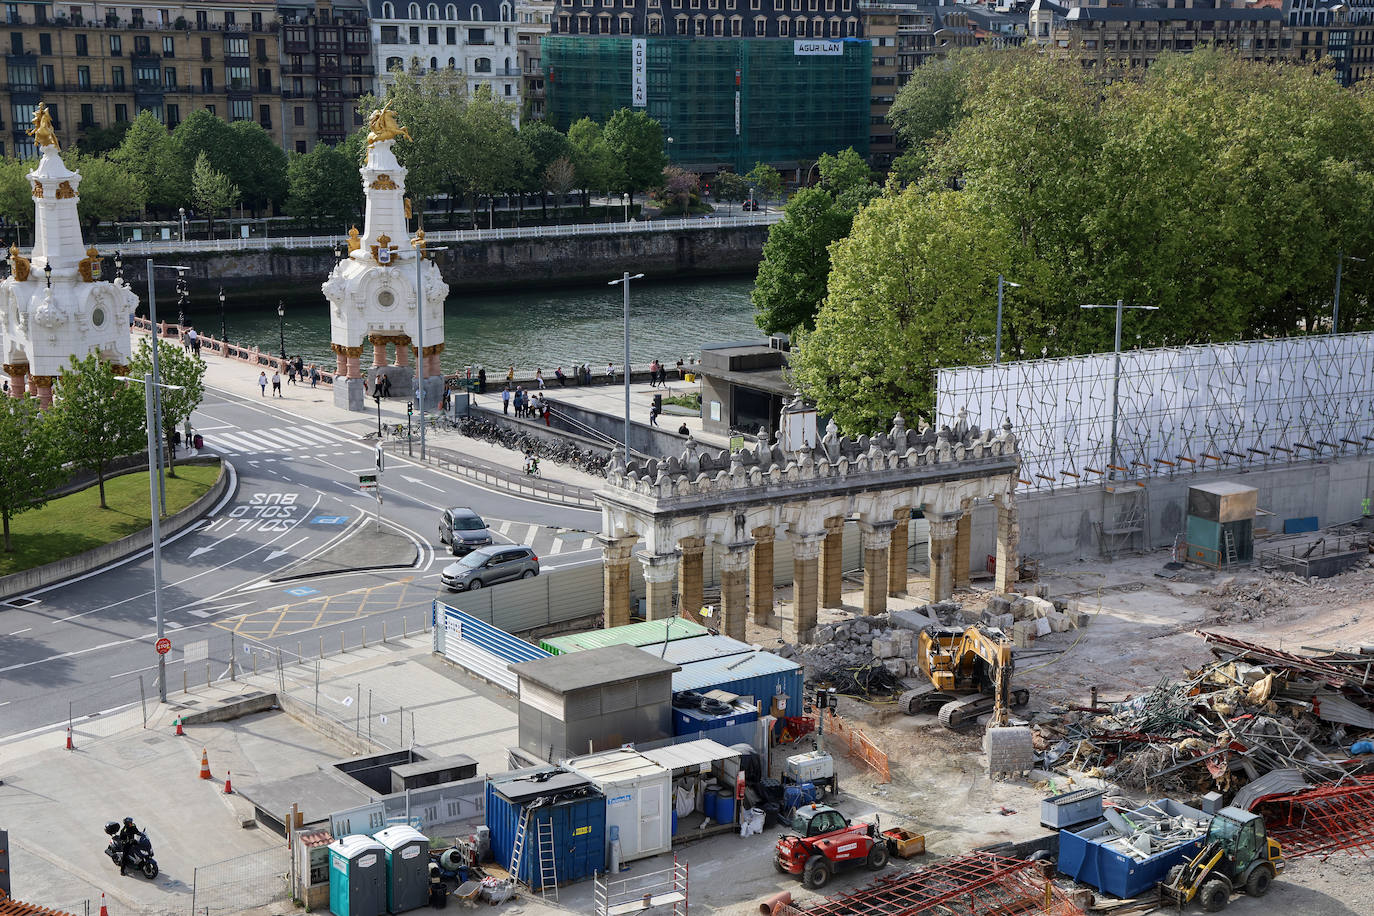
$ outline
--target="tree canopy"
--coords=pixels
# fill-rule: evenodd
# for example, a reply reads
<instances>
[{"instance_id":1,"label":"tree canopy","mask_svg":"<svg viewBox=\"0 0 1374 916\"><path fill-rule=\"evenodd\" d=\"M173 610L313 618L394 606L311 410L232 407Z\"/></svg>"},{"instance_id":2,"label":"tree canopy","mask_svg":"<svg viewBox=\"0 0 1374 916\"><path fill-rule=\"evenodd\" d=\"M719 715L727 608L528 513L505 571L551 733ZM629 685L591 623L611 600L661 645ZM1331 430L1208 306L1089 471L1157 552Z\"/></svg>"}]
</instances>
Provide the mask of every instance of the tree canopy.
<instances>
[{"instance_id":1,"label":"tree canopy","mask_svg":"<svg viewBox=\"0 0 1374 916\"><path fill-rule=\"evenodd\" d=\"M668 161L664 151L664 136L660 124L642 110L623 108L613 113L607 122L603 133L606 145L621 165L619 190L630 194L657 185Z\"/></svg>"},{"instance_id":2,"label":"tree canopy","mask_svg":"<svg viewBox=\"0 0 1374 916\"><path fill-rule=\"evenodd\" d=\"M32 397L11 398L5 396L0 402L0 519L3 523L3 549L8 552L13 550L10 527L12 519L23 512L40 507L47 502L49 492L62 482L64 474L59 424L50 416L39 409L37 399Z\"/></svg>"},{"instance_id":3,"label":"tree canopy","mask_svg":"<svg viewBox=\"0 0 1374 916\"><path fill-rule=\"evenodd\" d=\"M57 422L63 449L75 466L90 470L98 476L101 509L107 508L104 486L108 464L115 458L142 450L146 446L145 395L141 384L117 381L109 364L93 353L80 360L73 357L68 368L63 369L56 386L53 419Z\"/></svg>"},{"instance_id":4,"label":"tree canopy","mask_svg":"<svg viewBox=\"0 0 1374 916\"><path fill-rule=\"evenodd\" d=\"M288 161L287 176L289 191L284 209L287 215L321 225L338 228L358 222L364 205L364 198L357 166L343 150L343 144L337 147L320 144L308 153L291 155Z\"/></svg>"},{"instance_id":5,"label":"tree canopy","mask_svg":"<svg viewBox=\"0 0 1374 916\"><path fill-rule=\"evenodd\" d=\"M827 278L831 269L828 247L849 232L853 216L827 190L815 187L798 190L784 207L784 218L770 228L751 298L757 311L756 322L767 333L789 333L812 326L816 313L826 296Z\"/></svg>"},{"instance_id":6,"label":"tree canopy","mask_svg":"<svg viewBox=\"0 0 1374 916\"><path fill-rule=\"evenodd\" d=\"M151 112L143 111L130 123L121 143L108 157L126 173L137 178L145 188L146 206L170 211L188 202L189 171L173 144L172 136Z\"/></svg>"},{"instance_id":7,"label":"tree canopy","mask_svg":"<svg viewBox=\"0 0 1374 916\"><path fill-rule=\"evenodd\" d=\"M850 235L829 249L833 270L814 332L802 336L793 363L804 390L851 432L868 432L900 410L910 417L931 407L932 367L991 361L998 273L1023 284L1005 299L1004 358L1110 351L1114 326L1109 312L1081 310L1079 304L1123 301L1160 309L1127 317L1127 340L1145 347L1328 331L1337 254L1374 253L1374 96L1347 90L1311 67L1250 64L1222 51L1204 50L1187 55L1163 55L1146 72L1129 71L1106 83L1099 73L1039 55L1014 52L961 53L903 89L893 118L910 142L923 143L923 164L858 213ZM1340 330L1374 325L1374 264L1347 264Z\"/></svg>"}]
</instances>

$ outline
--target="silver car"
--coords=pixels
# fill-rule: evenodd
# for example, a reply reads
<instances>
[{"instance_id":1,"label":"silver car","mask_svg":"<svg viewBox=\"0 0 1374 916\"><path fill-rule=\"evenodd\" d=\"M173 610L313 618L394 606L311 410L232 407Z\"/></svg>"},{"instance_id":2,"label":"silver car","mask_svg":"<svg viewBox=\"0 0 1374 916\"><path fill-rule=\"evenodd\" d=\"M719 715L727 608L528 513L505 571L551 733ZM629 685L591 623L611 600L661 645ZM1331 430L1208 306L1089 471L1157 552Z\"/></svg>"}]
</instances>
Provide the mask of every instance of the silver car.
<instances>
[{"instance_id":1,"label":"silver car","mask_svg":"<svg viewBox=\"0 0 1374 916\"><path fill-rule=\"evenodd\" d=\"M490 546L473 550L461 559L447 566L441 574L442 583L451 591L473 590L509 580L531 578L539 574L539 560L530 546Z\"/></svg>"},{"instance_id":2,"label":"silver car","mask_svg":"<svg viewBox=\"0 0 1374 916\"><path fill-rule=\"evenodd\" d=\"M453 555L463 555L476 548L488 546L493 543L492 534L484 520L468 507L456 507L443 510L439 525L439 535L441 543L448 545Z\"/></svg>"}]
</instances>

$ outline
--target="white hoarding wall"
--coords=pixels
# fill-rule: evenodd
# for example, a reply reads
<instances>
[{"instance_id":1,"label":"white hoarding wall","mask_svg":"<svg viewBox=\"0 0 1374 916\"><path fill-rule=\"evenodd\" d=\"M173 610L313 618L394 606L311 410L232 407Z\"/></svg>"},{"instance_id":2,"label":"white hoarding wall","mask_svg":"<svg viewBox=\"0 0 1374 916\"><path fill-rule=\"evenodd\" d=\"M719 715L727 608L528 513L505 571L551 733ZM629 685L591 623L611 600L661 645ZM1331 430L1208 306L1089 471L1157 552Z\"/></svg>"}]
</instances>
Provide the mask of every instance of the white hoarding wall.
<instances>
[{"instance_id":1,"label":"white hoarding wall","mask_svg":"<svg viewBox=\"0 0 1374 916\"><path fill-rule=\"evenodd\" d=\"M1241 468L1349 454L1374 447L1374 334L1356 333L1122 352L1118 377L1113 353L938 370L936 404L939 425L954 425L965 408L969 424L997 427L1009 418L1020 443L1022 490L1100 482L1110 469L1114 379L1120 378L1116 396L1118 460L1114 477L1133 479L1221 467Z\"/></svg>"}]
</instances>

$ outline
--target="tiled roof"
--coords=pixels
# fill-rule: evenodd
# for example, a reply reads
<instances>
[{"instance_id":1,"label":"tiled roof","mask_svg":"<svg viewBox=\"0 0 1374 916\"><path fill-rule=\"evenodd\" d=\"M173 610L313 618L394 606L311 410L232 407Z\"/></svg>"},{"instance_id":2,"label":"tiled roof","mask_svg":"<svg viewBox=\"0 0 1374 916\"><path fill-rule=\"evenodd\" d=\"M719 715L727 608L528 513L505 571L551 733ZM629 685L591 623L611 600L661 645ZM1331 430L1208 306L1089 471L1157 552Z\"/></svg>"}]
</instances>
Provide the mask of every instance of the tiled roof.
<instances>
[{"instance_id":1,"label":"tiled roof","mask_svg":"<svg viewBox=\"0 0 1374 916\"><path fill-rule=\"evenodd\" d=\"M0 892L0 916L74 916L64 911L51 909L37 905L18 901Z\"/></svg>"}]
</instances>

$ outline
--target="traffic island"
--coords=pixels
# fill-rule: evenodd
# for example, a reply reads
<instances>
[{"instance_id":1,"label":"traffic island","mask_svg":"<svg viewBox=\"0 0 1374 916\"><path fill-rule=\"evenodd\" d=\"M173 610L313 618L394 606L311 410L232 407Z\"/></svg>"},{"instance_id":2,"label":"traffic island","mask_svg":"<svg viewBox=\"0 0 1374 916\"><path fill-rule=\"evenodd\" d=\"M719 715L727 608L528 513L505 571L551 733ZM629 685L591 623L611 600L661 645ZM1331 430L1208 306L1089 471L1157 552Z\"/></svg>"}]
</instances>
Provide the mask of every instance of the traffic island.
<instances>
[{"instance_id":1,"label":"traffic island","mask_svg":"<svg viewBox=\"0 0 1374 916\"><path fill-rule=\"evenodd\" d=\"M369 519L360 523L348 534L317 556L307 558L282 570L270 578L274 583L349 572L413 567L419 558L419 546L410 537L387 525L379 526Z\"/></svg>"}]
</instances>

